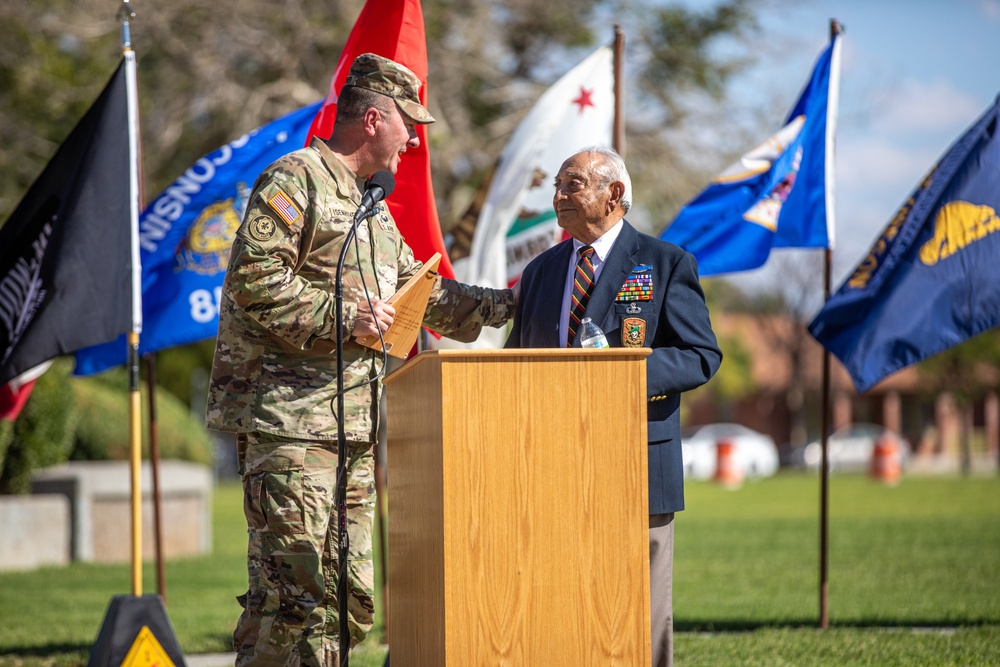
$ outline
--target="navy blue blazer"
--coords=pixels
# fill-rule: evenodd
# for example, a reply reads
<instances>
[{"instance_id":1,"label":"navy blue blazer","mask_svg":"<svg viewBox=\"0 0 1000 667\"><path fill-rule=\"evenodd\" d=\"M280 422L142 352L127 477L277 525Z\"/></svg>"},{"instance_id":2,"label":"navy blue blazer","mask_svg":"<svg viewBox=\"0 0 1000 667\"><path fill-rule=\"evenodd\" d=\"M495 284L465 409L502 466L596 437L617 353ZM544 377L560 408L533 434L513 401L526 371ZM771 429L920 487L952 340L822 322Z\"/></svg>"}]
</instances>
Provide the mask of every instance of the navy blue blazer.
<instances>
[{"instance_id":1,"label":"navy blue blazer","mask_svg":"<svg viewBox=\"0 0 1000 667\"><path fill-rule=\"evenodd\" d=\"M712 329L703 291L698 280L696 259L692 255L675 245L638 232L625 221L622 229L607 259L589 300L586 312L604 331L611 347L623 347L623 321L634 316L646 322L642 346L653 349L647 360L647 390L649 514L657 514L684 510L683 471L679 418L680 394L706 383L718 369L723 357ZM513 321L513 328L504 346L510 348L539 348L562 347L558 329L562 301L570 260L574 261L572 241L567 240L541 254L526 267L521 276L520 297ZM650 300L617 300L619 292L630 276L634 285L641 274L651 275L652 291Z\"/></svg>"}]
</instances>

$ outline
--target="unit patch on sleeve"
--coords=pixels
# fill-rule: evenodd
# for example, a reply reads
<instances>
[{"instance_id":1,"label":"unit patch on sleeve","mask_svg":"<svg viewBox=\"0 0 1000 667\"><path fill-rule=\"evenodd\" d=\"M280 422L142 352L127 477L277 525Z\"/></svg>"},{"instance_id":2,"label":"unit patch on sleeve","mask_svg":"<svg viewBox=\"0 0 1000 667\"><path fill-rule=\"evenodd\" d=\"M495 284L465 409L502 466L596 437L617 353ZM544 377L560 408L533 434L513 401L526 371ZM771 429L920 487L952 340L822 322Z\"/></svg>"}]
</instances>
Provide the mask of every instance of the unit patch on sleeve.
<instances>
[{"instance_id":1,"label":"unit patch on sleeve","mask_svg":"<svg viewBox=\"0 0 1000 667\"><path fill-rule=\"evenodd\" d=\"M302 215L300 210L283 191L279 191L268 199L268 203L283 221L291 227Z\"/></svg>"},{"instance_id":2,"label":"unit patch on sleeve","mask_svg":"<svg viewBox=\"0 0 1000 667\"><path fill-rule=\"evenodd\" d=\"M263 215L258 215L248 224L248 230L251 236L258 241L266 241L270 239L274 236L276 229L275 222L268 217Z\"/></svg>"}]
</instances>

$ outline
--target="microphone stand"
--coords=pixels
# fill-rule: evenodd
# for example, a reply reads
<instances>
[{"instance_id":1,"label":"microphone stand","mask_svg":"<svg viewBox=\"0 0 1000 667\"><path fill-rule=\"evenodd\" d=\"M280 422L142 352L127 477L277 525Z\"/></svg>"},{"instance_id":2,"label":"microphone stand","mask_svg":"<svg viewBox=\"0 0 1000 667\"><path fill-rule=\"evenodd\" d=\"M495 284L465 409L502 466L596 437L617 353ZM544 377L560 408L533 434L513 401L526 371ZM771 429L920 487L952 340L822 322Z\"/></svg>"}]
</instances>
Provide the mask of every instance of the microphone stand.
<instances>
[{"instance_id":1,"label":"microphone stand","mask_svg":"<svg viewBox=\"0 0 1000 667\"><path fill-rule=\"evenodd\" d=\"M352 240L356 240L358 223L372 216L378 209L378 203L390 194L395 186L392 174L387 171L380 171L370 175L366 182L366 189L342 245L335 276L335 352L337 360L336 387L336 415L338 434L335 503L337 508L338 552L338 570L337 597L339 620L339 644L340 666L345 667L349 666L350 637L348 619L348 602L349 590L348 569L349 539L346 522L347 450L344 418L343 305L343 289L342 274L348 248ZM358 258L360 271L360 248ZM361 278L364 285L364 276L362 271Z\"/></svg>"},{"instance_id":2,"label":"microphone stand","mask_svg":"<svg viewBox=\"0 0 1000 667\"><path fill-rule=\"evenodd\" d=\"M337 375L337 400L336 417L338 430L336 487L335 498L338 526L338 570L337 597L339 621L339 644L340 666L345 667L349 665L350 638L348 619L348 598L349 592L348 569L349 538L346 526L346 466L347 450L344 417L343 324L343 294L342 273L348 247L356 234L359 220L355 216L343 244L338 261L335 279L335 308ZM378 208L373 205L371 212Z\"/></svg>"}]
</instances>

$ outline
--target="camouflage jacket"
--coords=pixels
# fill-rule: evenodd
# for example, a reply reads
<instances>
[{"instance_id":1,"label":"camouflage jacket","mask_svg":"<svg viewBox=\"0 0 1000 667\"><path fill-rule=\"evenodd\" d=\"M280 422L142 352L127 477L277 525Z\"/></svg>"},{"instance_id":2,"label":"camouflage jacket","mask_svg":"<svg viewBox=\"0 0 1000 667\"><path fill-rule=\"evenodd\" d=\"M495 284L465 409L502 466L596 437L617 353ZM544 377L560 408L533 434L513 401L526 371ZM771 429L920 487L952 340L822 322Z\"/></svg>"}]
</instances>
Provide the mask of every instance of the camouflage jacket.
<instances>
[{"instance_id":1,"label":"camouflage jacket","mask_svg":"<svg viewBox=\"0 0 1000 667\"><path fill-rule=\"evenodd\" d=\"M287 154L270 166L259 176L234 243L222 290L218 336L207 403L206 425L212 429L236 432L263 432L303 439L335 440L336 348L335 278L341 248L362 197L363 182L320 140L314 139L309 147ZM345 431L349 441L374 442L381 380L365 384L382 370L382 354L359 344L351 337L359 302L364 300L365 284L373 297L386 299L421 267L395 226L394 221L383 201L372 218L360 224L357 235L360 256L353 242L348 247L343 270L343 352L344 388L363 383L345 394ZM442 334L464 341L476 339L483 326L500 326L513 315L514 301L512 290L495 290L470 286L437 277L423 323Z\"/></svg>"}]
</instances>

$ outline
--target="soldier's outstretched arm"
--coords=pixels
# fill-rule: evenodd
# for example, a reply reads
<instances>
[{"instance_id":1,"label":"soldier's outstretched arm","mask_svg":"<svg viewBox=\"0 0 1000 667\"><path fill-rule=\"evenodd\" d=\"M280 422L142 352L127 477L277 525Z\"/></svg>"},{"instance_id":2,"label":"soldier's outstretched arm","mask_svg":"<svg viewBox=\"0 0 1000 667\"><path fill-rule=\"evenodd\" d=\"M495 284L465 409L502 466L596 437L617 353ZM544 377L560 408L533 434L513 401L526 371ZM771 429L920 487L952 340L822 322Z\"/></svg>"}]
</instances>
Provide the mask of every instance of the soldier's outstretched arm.
<instances>
[{"instance_id":1,"label":"soldier's outstretched arm","mask_svg":"<svg viewBox=\"0 0 1000 667\"><path fill-rule=\"evenodd\" d=\"M423 324L434 330L453 339L465 342L476 340L484 326L497 327L502 326L513 317L516 303L514 290L508 289L495 289L463 284L454 280L438 277L432 290Z\"/></svg>"}]
</instances>

